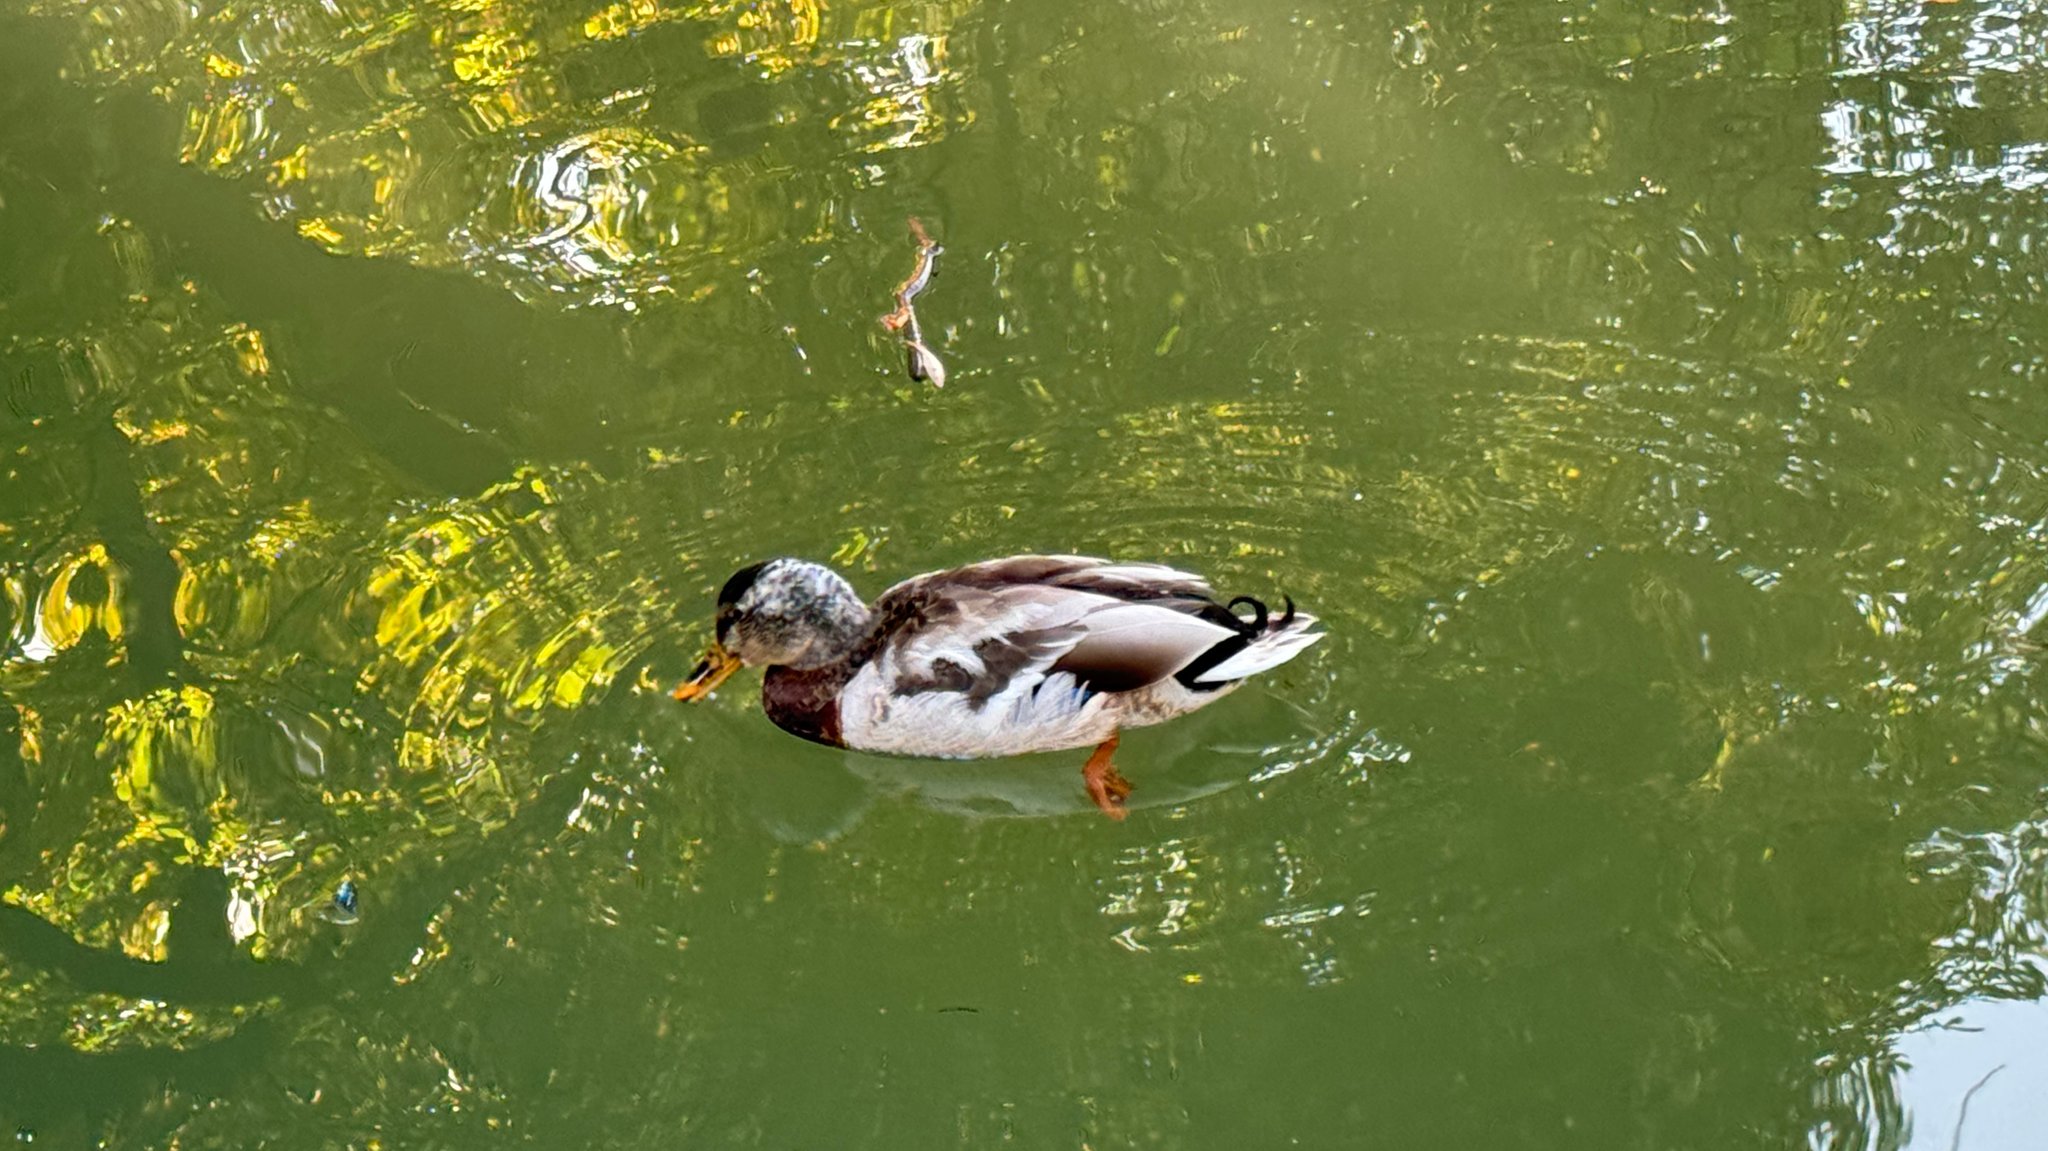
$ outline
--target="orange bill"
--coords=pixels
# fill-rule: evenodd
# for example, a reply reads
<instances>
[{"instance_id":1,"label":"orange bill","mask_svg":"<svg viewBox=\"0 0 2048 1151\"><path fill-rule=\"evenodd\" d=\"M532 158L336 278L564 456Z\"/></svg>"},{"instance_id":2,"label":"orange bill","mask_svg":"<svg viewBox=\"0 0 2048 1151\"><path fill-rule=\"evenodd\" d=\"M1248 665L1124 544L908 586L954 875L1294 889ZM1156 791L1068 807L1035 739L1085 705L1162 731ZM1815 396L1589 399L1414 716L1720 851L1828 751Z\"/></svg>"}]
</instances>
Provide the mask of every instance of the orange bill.
<instances>
[{"instance_id":1,"label":"orange bill","mask_svg":"<svg viewBox=\"0 0 2048 1151\"><path fill-rule=\"evenodd\" d=\"M707 696L741 666L741 660L715 643L693 670L689 677L672 692L673 698L680 701L694 701Z\"/></svg>"}]
</instances>

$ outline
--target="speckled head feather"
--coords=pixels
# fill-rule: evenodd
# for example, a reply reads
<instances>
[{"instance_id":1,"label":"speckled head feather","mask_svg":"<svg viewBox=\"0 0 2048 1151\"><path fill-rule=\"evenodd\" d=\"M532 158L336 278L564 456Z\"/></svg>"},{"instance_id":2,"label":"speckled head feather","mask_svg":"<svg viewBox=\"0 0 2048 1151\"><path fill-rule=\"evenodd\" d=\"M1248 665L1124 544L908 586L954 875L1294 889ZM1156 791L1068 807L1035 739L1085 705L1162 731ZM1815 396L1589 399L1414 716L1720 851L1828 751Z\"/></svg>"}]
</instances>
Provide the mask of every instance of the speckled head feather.
<instances>
[{"instance_id":1,"label":"speckled head feather","mask_svg":"<svg viewBox=\"0 0 2048 1151\"><path fill-rule=\"evenodd\" d=\"M727 582L720 594L716 625L718 642L746 664L807 668L822 665L847 654L864 637L872 620L868 609L848 582L829 568L807 561L782 557L739 570Z\"/></svg>"}]
</instances>

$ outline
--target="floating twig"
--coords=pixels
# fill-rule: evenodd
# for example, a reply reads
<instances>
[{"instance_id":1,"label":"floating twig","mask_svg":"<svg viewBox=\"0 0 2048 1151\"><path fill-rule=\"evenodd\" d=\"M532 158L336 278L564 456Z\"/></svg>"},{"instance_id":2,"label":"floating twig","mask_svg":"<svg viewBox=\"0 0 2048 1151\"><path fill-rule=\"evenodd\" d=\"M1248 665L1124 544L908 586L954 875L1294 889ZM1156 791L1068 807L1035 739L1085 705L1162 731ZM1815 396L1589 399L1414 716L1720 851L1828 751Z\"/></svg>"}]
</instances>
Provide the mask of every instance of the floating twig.
<instances>
[{"instance_id":1,"label":"floating twig","mask_svg":"<svg viewBox=\"0 0 2048 1151\"><path fill-rule=\"evenodd\" d=\"M880 319L885 328L900 335L906 348L908 373L914 381L929 381L934 387L943 388L945 381L945 368L937 355L924 341L912 303L913 298L923 291L935 273L936 256L944 249L928 235L920 220L911 216L908 221L910 231L918 246L915 263L911 273L895 291L896 309Z\"/></svg>"}]
</instances>

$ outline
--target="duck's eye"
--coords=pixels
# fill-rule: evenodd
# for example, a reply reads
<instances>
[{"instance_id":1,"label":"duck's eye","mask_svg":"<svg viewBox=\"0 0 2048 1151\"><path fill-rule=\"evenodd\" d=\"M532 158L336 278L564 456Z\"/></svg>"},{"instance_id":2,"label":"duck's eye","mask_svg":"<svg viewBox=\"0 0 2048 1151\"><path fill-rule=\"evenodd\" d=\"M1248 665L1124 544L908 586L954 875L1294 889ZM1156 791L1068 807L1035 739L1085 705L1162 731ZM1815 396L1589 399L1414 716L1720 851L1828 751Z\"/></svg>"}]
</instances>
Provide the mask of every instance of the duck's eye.
<instances>
[{"instance_id":1,"label":"duck's eye","mask_svg":"<svg viewBox=\"0 0 2048 1151\"><path fill-rule=\"evenodd\" d=\"M720 644L724 644L737 620L739 613L735 607L729 605L720 608L716 617L715 630L716 638Z\"/></svg>"}]
</instances>

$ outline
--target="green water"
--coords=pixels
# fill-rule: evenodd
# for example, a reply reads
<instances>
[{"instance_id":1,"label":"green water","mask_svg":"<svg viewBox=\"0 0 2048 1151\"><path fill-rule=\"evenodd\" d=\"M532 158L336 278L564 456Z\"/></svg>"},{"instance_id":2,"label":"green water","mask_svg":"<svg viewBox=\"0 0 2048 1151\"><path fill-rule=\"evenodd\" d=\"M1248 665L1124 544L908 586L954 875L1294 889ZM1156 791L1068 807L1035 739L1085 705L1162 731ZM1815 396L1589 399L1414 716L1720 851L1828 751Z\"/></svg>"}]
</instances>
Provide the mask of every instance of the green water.
<instances>
[{"instance_id":1,"label":"green water","mask_svg":"<svg viewBox=\"0 0 2048 1151\"><path fill-rule=\"evenodd\" d=\"M2024 1L1689 4L710 0L0 0L0 1136L55 1147L1425 1148L2033 1147L2048 1124L2048 721L2038 629L2048 600L2048 8ZM758 715L751 676L692 709L664 697L708 637L712 594L733 567L775 553L834 559L869 595L916 571L1033 549L1174 561L1249 595L1291 594L1330 628L1319 648L1212 709L1124 740L1134 813L1120 826L1091 811L1072 755L950 766L803 745ZM918 316L949 372L943 392L912 382L880 316L912 263L911 214L946 247Z\"/></svg>"}]
</instances>

